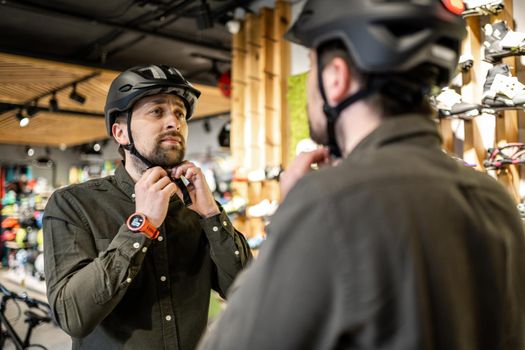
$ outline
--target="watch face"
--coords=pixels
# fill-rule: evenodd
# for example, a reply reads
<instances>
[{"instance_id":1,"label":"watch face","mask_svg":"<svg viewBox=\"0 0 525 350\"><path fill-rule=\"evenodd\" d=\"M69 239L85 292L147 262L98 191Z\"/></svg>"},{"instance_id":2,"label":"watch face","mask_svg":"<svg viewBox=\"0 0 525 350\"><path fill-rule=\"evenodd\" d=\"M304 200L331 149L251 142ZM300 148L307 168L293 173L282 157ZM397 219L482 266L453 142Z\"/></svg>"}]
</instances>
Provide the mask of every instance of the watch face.
<instances>
[{"instance_id":1,"label":"watch face","mask_svg":"<svg viewBox=\"0 0 525 350\"><path fill-rule=\"evenodd\" d=\"M130 218L129 226L133 229L138 229L143 225L144 221L144 217L141 215L134 215L134 216Z\"/></svg>"}]
</instances>

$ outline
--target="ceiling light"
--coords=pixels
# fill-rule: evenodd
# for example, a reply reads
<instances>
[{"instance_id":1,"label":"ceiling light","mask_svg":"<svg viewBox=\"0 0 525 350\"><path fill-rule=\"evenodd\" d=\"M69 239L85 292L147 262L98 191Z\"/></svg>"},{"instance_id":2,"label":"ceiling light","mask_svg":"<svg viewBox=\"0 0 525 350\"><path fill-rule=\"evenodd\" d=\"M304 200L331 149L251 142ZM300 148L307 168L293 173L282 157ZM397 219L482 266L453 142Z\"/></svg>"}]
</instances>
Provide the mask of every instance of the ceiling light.
<instances>
[{"instance_id":1,"label":"ceiling light","mask_svg":"<svg viewBox=\"0 0 525 350\"><path fill-rule=\"evenodd\" d=\"M23 114L21 109L16 113L16 117L19 122L20 127L24 127L28 125L29 123L29 117Z\"/></svg>"},{"instance_id":2,"label":"ceiling light","mask_svg":"<svg viewBox=\"0 0 525 350\"><path fill-rule=\"evenodd\" d=\"M230 34L237 34L240 30L241 26L241 22L240 21L236 19L233 19L226 22L226 27Z\"/></svg>"},{"instance_id":3,"label":"ceiling light","mask_svg":"<svg viewBox=\"0 0 525 350\"><path fill-rule=\"evenodd\" d=\"M213 19L211 13L210 7L206 0L201 0L201 6L197 9L198 13L196 17L197 27L200 30L208 29L213 27Z\"/></svg>"},{"instance_id":4,"label":"ceiling light","mask_svg":"<svg viewBox=\"0 0 525 350\"><path fill-rule=\"evenodd\" d=\"M101 148L101 145L99 143L95 143L93 146L93 150L96 152L100 152Z\"/></svg>"},{"instance_id":5,"label":"ceiling light","mask_svg":"<svg viewBox=\"0 0 525 350\"><path fill-rule=\"evenodd\" d=\"M84 104L86 100L86 97L83 95L79 94L76 90L76 84L73 84L73 89L69 96L70 99L75 101L80 104Z\"/></svg>"},{"instance_id":6,"label":"ceiling light","mask_svg":"<svg viewBox=\"0 0 525 350\"><path fill-rule=\"evenodd\" d=\"M52 112L57 112L59 109L58 102L56 98L56 92L53 92L51 99L49 101L49 111Z\"/></svg>"},{"instance_id":7,"label":"ceiling light","mask_svg":"<svg viewBox=\"0 0 525 350\"><path fill-rule=\"evenodd\" d=\"M31 117L35 116L39 111L37 104L38 104L38 101L34 101L32 104L26 107L26 111L28 116Z\"/></svg>"},{"instance_id":8,"label":"ceiling light","mask_svg":"<svg viewBox=\"0 0 525 350\"><path fill-rule=\"evenodd\" d=\"M30 157L32 157L35 153L34 149L32 147L28 146L26 146L26 154Z\"/></svg>"}]
</instances>

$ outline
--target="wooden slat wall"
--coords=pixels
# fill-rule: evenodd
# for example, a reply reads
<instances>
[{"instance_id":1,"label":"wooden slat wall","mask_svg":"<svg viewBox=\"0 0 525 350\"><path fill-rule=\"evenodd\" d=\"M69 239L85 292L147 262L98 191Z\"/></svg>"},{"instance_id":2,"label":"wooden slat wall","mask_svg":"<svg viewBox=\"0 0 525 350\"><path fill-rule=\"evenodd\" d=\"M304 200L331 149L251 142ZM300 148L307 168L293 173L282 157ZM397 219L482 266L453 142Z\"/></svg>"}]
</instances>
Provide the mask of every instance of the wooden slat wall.
<instances>
[{"instance_id":1,"label":"wooden slat wall","mask_svg":"<svg viewBox=\"0 0 525 350\"><path fill-rule=\"evenodd\" d=\"M250 205L258 204L262 199L278 200L279 196L279 189L277 181L258 180L249 182L245 179L254 171L262 172L268 167L286 165L286 142L288 118L286 99L286 87L290 64L290 54L289 43L282 38L290 20L290 4L284 1L276 1L274 9L264 8L257 14L248 14L239 32L233 36L232 71L232 129L231 134L232 154L237 171L237 177L245 180L234 182L234 190L240 195L247 198ZM239 218L235 224L249 237L262 232L264 228L261 218Z\"/></svg>"}]
</instances>

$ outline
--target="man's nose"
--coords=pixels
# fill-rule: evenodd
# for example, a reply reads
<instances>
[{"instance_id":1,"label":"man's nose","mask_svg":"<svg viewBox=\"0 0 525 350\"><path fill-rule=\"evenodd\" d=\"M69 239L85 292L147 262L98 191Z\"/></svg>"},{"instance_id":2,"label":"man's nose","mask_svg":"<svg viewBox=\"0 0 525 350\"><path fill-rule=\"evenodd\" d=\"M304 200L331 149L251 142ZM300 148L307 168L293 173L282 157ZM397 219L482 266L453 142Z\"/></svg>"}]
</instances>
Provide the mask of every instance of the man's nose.
<instances>
[{"instance_id":1,"label":"man's nose","mask_svg":"<svg viewBox=\"0 0 525 350\"><path fill-rule=\"evenodd\" d=\"M181 122L177 115L176 111L173 111L169 112L166 119L168 120L166 122L168 130L169 129L173 129L179 130L181 125Z\"/></svg>"}]
</instances>

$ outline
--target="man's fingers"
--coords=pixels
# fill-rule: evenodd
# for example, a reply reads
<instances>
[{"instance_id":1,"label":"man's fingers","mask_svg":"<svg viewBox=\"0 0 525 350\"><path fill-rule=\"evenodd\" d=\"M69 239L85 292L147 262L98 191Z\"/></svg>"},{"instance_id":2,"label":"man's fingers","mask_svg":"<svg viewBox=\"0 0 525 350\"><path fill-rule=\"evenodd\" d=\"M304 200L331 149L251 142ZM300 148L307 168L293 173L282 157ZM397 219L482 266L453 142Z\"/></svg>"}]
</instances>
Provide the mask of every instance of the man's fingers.
<instances>
[{"instance_id":1,"label":"man's fingers","mask_svg":"<svg viewBox=\"0 0 525 350\"><path fill-rule=\"evenodd\" d=\"M161 167L160 166L156 166L148 169L145 171L141 179L145 179L143 180L148 183L153 183L157 182L160 178L167 176L167 172Z\"/></svg>"},{"instance_id":2,"label":"man's fingers","mask_svg":"<svg viewBox=\"0 0 525 350\"><path fill-rule=\"evenodd\" d=\"M190 181L192 181L193 180L195 176L200 175L201 171L201 169L195 165L196 164L189 162L187 162L179 166L173 171L172 172L172 176L176 178L181 178L179 177L183 176Z\"/></svg>"},{"instance_id":3,"label":"man's fingers","mask_svg":"<svg viewBox=\"0 0 525 350\"><path fill-rule=\"evenodd\" d=\"M162 192L169 194L169 196L172 196L174 194L180 195L182 195L181 191L178 188L176 184L170 181L161 191Z\"/></svg>"},{"instance_id":4,"label":"man's fingers","mask_svg":"<svg viewBox=\"0 0 525 350\"><path fill-rule=\"evenodd\" d=\"M171 183L172 183L171 179L167 176L165 176L161 178L156 182L153 185L156 189L161 190L163 189Z\"/></svg>"},{"instance_id":5,"label":"man's fingers","mask_svg":"<svg viewBox=\"0 0 525 350\"><path fill-rule=\"evenodd\" d=\"M306 152L300 153L296 159L296 163L299 168L303 171L309 170L312 164L319 163L325 163L329 156L327 148L321 148L310 152Z\"/></svg>"}]
</instances>

